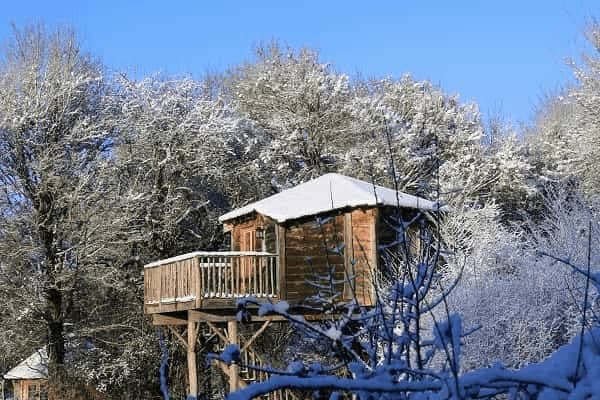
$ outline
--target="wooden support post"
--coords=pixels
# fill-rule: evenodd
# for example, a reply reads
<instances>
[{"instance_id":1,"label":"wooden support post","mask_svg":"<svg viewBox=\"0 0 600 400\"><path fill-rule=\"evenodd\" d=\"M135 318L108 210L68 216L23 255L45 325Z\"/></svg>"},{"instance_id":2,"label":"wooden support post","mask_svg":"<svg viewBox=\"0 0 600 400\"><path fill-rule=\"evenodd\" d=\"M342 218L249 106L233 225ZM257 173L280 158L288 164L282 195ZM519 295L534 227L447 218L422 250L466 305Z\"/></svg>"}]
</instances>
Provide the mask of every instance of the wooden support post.
<instances>
[{"instance_id":1,"label":"wooden support post","mask_svg":"<svg viewBox=\"0 0 600 400\"><path fill-rule=\"evenodd\" d=\"M188 321L188 325L187 334L188 338L187 343L187 359L188 369L189 385L188 400L196 400L198 395L197 367L196 360L196 351L195 353L198 328L198 324L193 321Z\"/></svg>"},{"instance_id":2,"label":"wooden support post","mask_svg":"<svg viewBox=\"0 0 600 400\"><path fill-rule=\"evenodd\" d=\"M239 365L236 363L232 363L229 369L229 376L230 392L236 391L240 386ZM238 330L237 320L233 319L233 320L228 321L227 325L228 329L228 338L229 344L234 344L239 345Z\"/></svg>"}]
</instances>

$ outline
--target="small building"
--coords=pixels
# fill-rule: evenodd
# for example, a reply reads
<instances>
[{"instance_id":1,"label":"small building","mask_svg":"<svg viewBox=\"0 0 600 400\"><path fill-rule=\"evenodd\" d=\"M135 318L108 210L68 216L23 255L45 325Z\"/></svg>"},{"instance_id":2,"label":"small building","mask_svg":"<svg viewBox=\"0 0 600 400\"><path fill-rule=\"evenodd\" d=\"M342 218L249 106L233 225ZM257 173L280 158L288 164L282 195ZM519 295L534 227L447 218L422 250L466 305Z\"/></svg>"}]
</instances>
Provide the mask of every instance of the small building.
<instances>
[{"instance_id":1,"label":"small building","mask_svg":"<svg viewBox=\"0 0 600 400\"><path fill-rule=\"evenodd\" d=\"M12 382L12 390L14 400L47 400L48 396L47 386L48 366L48 357L45 347L34 353L4 375L4 380Z\"/></svg>"}]
</instances>

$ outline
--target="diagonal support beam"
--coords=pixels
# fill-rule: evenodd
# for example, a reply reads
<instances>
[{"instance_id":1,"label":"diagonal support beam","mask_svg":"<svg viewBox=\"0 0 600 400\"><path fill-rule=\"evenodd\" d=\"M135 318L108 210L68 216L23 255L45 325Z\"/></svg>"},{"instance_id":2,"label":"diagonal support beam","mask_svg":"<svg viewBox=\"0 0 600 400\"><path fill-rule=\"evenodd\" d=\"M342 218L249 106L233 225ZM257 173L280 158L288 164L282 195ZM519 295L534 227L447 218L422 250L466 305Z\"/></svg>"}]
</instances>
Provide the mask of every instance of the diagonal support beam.
<instances>
[{"instance_id":1,"label":"diagonal support beam","mask_svg":"<svg viewBox=\"0 0 600 400\"><path fill-rule=\"evenodd\" d=\"M222 340L225 345L228 344L228 340L226 336L222 333L220 329L211 322L207 321L206 322L207 324L213 333L214 333Z\"/></svg>"},{"instance_id":2,"label":"diagonal support beam","mask_svg":"<svg viewBox=\"0 0 600 400\"><path fill-rule=\"evenodd\" d=\"M180 343L186 350L188 349L188 345L187 341L173 326L169 325L167 325L167 326L172 333L173 333L176 338Z\"/></svg>"},{"instance_id":3,"label":"diagonal support beam","mask_svg":"<svg viewBox=\"0 0 600 400\"><path fill-rule=\"evenodd\" d=\"M272 321L268 320L263 323L263 324L254 334L249 340L245 341L245 343L240 352L243 352L250 348L250 347L255 340L265 331Z\"/></svg>"}]
</instances>

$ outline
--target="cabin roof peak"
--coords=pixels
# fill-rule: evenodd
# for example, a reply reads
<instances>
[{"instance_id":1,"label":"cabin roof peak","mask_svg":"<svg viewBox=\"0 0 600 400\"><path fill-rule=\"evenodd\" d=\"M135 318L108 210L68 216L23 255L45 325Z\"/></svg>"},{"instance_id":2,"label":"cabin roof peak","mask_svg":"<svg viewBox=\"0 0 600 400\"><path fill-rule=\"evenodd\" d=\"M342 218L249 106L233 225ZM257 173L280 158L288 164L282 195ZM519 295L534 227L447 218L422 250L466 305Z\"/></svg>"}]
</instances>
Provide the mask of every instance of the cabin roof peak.
<instances>
[{"instance_id":1,"label":"cabin roof peak","mask_svg":"<svg viewBox=\"0 0 600 400\"><path fill-rule=\"evenodd\" d=\"M26 359L10 370L4 375L4 379L10 380L33 379L46 379L48 374L48 358L46 348L45 346L34 353Z\"/></svg>"},{"instance_id":2,"label":"cabin roof peak","mask_svg":"<svg viewBox=\"0 0 600 400\"><path fill-rule=\"evenodd\" d=\"M219 221L223 222L255 212L271 218L279 223L338 209L366 206L397 206L432 211L438 209L437 204L428 200L364 181L335 173L329 173L266 198L231 211L219 217Z\"/></svg>"}]
</instances>

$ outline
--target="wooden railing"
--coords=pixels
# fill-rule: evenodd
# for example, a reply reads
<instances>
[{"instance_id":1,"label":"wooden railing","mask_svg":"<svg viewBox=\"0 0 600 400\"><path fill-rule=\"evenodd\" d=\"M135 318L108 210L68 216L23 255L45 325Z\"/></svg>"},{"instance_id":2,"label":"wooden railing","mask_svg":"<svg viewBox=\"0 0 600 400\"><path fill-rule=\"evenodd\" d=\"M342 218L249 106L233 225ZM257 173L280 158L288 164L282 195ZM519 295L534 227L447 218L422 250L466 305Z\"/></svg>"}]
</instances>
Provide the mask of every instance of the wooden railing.
<instances>
[{"instance_id":1,"label":"wooden railing","mask_svg":"<svg viewBox=\"0 0 600 400\"><path fill-rule=\"evenodd\" d=\"M144 301L146 313L170 312L200 308L211 300L239 298L249 296L260 298L277 298L279 294L279 274L277 262L277 255L263 252L195 252L147 264L144 268Z\"/></svg>"},{"instance_id":2,"label":"wooden railing","mask_svg":"<svg viewBox=\"0 0 600 400\"><path fill-rule=\"evenodd\" d=\"M258 297L275 297L278 293L276 255L261 253L244 253L239 255L216 256L212 255L200 256L199 260L201 279L202 296L206 298L239 297L250 295Z\"/></svg>"}]
</instances>

